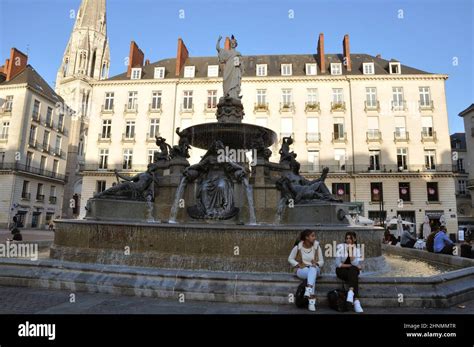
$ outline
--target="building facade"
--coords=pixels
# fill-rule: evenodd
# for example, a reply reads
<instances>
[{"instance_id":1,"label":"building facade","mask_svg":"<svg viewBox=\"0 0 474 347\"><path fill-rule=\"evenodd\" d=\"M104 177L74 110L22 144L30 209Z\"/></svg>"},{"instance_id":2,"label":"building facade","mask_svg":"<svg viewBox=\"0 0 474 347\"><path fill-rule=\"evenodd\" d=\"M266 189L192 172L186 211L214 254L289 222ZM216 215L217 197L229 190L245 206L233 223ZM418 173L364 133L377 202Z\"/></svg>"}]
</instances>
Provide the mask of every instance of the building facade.
<instances>
[{"instance_id":1,"label":"building facade","mask_svg":"<svg viewBox=\"0 0 474 347\"><path fill-rule=\"evenodd\" d=\"M64 104L63 100L27 62L27 56L13 47L10 57L0 69L0 227L6 228L16 214L26 228L44 228L52 218L60 217L65 181L66 161L67 157L66 150L69 142L70 112Z\"/></svg>"},{"instance_id":2,"label":"building facade","mask_svg":"<svg viewBox=\"0 0 474 347\"><path fill-rule=\"evenodd\" d=\"M468 174L466 181L466 189L467 189L471 199L471 216L474 216L474 104L471 105L461 112L460 112L459 116L463 118L464 123L465 135L466 152L465 153L465 164L466 170ZM474 224L473 222L468 224ZM466 203L467 206L467 200Z\"/></svg>"},{"instance_id":3,"label":"building facade","mask_svg":"<svg viewBox=\"0 0 474 347\"><path fill-rule=\"evenodd\" d=\"M341 51L331 55L324 52L324 35L320 34L315 53L303 54L243 56L242 99L245 110L244 122L266 126L278 134L281 141L272 147L272 161L278 161L278 150L283 136L292 135L296 141L293 146L306 176L317 177L326 165L331 171L326 183L334 194L347 201L360 202L365 216L378 220L399 215L420 225L427 215L435 224L443 214L450 230L457 229L457 218L454 177L447 115L445 87L446 75L427 72L404 65L396 60L365 54L351 53L348 35L343 38ZM105 33L105 1L96 1L97 11L88 10L89 1L84 0L69 44L58 75L57 91L65 98L66 84L79 86L70 90L86 91L87 126L83 126L84 158L79 161L81 189L79 216L85 216L84 205L90 197L117 182L113 170L128 172L144 171L156 152L155 136L163 136L172 146L178 139L174 129L207 122L214 122L217 103L222 94L222 71L216 57L191 57L183 40L178 38L177 56L150 63L135 42L131 42L127 72L107 78L109 60L107 39ZM82 64L71 60L71 53L78 44L87 57L94 56L90 47L98 44L107 48L96 51L95 58L86 63L87 69L67 75L64 71ZM94 43L73 38L84 24L98 26ZM192 148L191 164L197 162L204 151ZM75 100L84 100L82 94L76 94Z\"/></svg>"}]
</instances>

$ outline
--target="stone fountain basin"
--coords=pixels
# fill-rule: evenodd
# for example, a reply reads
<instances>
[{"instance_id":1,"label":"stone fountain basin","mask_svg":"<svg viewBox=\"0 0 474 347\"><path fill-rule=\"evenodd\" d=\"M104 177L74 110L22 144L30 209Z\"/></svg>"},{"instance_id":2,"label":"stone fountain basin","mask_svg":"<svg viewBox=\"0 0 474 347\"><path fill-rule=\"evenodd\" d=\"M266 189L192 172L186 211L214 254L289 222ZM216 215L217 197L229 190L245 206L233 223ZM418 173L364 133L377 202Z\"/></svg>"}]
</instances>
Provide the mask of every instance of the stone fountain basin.
<instances>
[{"instance_id":1,"label":"stone fountain basin","mask_svg":"<svg viewBox=\"0 0 474 347\"><path fill-rule=\"evenodd\" d=\"M184 293L186 300L198 300L240 303L294 305L289 299L294 293L300 281L289 273L260 273L167 269L60 261L53 259L41 259L34 261L23 259L0 258L0 286L17 286L63 290L70 292L86 292L177 299ZM444 255L437 255L423 251L383 245L384 253L415 258L452 267L451 271L428 277L392 277L388 276L376 277L365 274L360 277L360 296L364 307L448 307L474 299L474 260ZM342 282L331 273L318 278L316 294L319 305L326 305L326 292L342 286ZM400 294L403 299L400 303Z\"/></svg>"},{"instance_id":2,"label":"stone fountain basin","mask_svg":"<svg viewBox=\"0 0 474 347\"><path fill-rule=\"evenodd\" d=\"M66 261L134 266L143 266L159 268L217 271L280 273L290 271L288 256L300 232L307 228L314 229L324 252L328 252L344 239L345 234L349 229L357 232L359 244L364 245L365 265L366 271L379 271L385 267L381 247L381 241L383 237L383 229L378 227L352 227L341 225L337 226L279 225L251 225L188 223L169 224L164 223L120 222L89 220L56 220L56 229L54 243L51 249L51 258ZM322 273L334 273L334 253L326 253ZM129 254L124 254L126 249L130 250Z\"/></svg>"},{"instance_id":3,"label":"stone fountain basin","mask_svg":"<svg viewBox=\"0 0 474 347\"><path fill-rule=\"evenodd\" d=\"M231 149L247 149L249 150L255 147L254 143L255 139L261 137L265 147L269 147L277 142L277 135L273 130L252 124L242 123L204 123L189 127L183 130L184 137L187 137L191 145L192 146L197 148L206 149L206 150L212 146L216 140L221 140L225 145Z\"/></svg>"}]
</instances>

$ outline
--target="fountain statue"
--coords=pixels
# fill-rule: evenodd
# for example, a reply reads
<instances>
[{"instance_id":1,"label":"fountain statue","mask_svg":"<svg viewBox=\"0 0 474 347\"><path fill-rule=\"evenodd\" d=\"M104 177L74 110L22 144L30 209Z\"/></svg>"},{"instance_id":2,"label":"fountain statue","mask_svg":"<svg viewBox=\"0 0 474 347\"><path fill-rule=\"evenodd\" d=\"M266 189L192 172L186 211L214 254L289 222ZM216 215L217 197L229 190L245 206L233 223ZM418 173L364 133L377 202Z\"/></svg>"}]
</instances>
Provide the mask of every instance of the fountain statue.
<instances>
[{"instance_id":1,"label":"fountain statue","mask_svg":"<svg viewBox=\"0 0 474 347\"><path fill-rule=\"evenodd\" d=\"M220 42L223 36L219 36L216 46L216 50L218 51L218 57L219 63L224 64L223 81L223 86L224 98L228 97L232 99L240 99L241 84L241 80L243 73L242 57L240 52L236 51L237 41L232 34L230 41L230 49L227 50L220 47Z\"/></svg>"}]
</instances>

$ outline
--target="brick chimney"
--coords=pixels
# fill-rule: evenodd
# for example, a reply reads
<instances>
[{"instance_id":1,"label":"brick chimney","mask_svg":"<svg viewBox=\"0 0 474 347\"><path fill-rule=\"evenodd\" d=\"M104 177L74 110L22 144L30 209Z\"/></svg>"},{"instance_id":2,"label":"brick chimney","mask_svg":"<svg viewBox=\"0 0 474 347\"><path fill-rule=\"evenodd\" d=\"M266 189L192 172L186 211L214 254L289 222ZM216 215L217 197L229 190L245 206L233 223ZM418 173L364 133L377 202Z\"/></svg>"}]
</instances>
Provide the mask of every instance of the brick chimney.
<instances>
[{"instance_id":1,"label":"brick chimney","mask_svg":"<svg viewBox=\"0 0 474 347\"><path fill-rule=\"evenodd\" d=\"M324 34L320 32L319 36L317 50L317 57L321 73L326 73L325 59L324 50Z\"/></svg>"},{"instance_id":2,"label":"brick chimney","mask_svg":"<svg viewBox=\"0 0 474 347\"><path fill-rule=\"evenodd\" d=\"M131 72L132 68L138 67L142 67L143 65L144 59L144 55L143 51L139 48L135 41L131 41L130 47L129 60L128 68L127 73L127 77L131 77Z\"/></svg>"},{"instance_id":3,"label":"brick chimney","mask_svg":"<svg viewBox=\"0 0 474 347\"><path fill-rule=\"evenodd\" d=\"M350 54L350 49L349 36L347 33L344 37L343 42L343 55L347 71L350 72L352 69L352 64Z\"/></svg>"},{"instance_id":4,"label":"brick chimney","mask_svg":"<svg viewBox=\"0 0 474 347\"><path fill-rule=\"evenodd\" d=\"M226 37L224 45L224 49L226 50L230 50L231 49L230 38L228 37Z\"/></svg>"},{"instance_id":5,"label":"brick chimney","mask_svg":"<svg viewBox=\"0 0 474 347\"><path fill-rule=\"evenodd\" d=\"M0 72L5 76L7 82L11 80L25 69L27 65L28 56L15 48L11 48L10 57L9 59L6 59L4 66L0 67Z\"/></svg>"},{"instance_id":6,"label":"brick chimney","mask_svg":"<svg viewBox=\"0 0 474 347\"><path fill-rule=\"evenodd\" d=\"M179 77L180 73L184 66L185 62L188 58L189 54L188 50L182 39L183 38L178 38L178 43L176 61L176 77Z\"/></svg>"}]
</instances>

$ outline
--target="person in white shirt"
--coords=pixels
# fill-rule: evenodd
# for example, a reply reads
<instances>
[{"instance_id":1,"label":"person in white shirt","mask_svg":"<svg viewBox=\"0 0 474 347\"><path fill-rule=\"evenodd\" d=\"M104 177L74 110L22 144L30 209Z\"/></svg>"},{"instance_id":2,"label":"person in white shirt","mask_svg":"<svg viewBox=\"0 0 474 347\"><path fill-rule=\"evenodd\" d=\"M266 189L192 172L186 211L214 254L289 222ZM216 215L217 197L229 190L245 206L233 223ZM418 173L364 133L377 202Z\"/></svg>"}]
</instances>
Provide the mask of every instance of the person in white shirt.
<instances>
[{"instance_id":1,"label":"person in white shirt","mask_svg":"<svg viewBox=\"0 0 474 347\"><path fill-rule=\"evenodd\" d=\"M307 284L304 296L309 298L308 310L312 311L316 310L315 287L317 276L320 274L320 270L324 263L322 251L318 241L316 241L316 236L314 231L307 229L301 232L299 239L293 248L289 256L288 260L291 265L296 271L296 276L301 279L307 279Z\"/></svg>"},{"instance_id":2,"label":"person in white shirt","mask_svg":"<svg viewBox=\"0 0 474 347\"><path fill-rule=\"evenodd\" d=\"M355 312L359 313L363 312L358 296L358 279L361 268L360 261L361 263L361 253L357 243L356 233L353 231L348 231L345 235L345 243L337 245L335 264L336 264L336 276L348 284L349 288L347 295L346 301L352 304Z\"/></svg>"}]
</instances>

